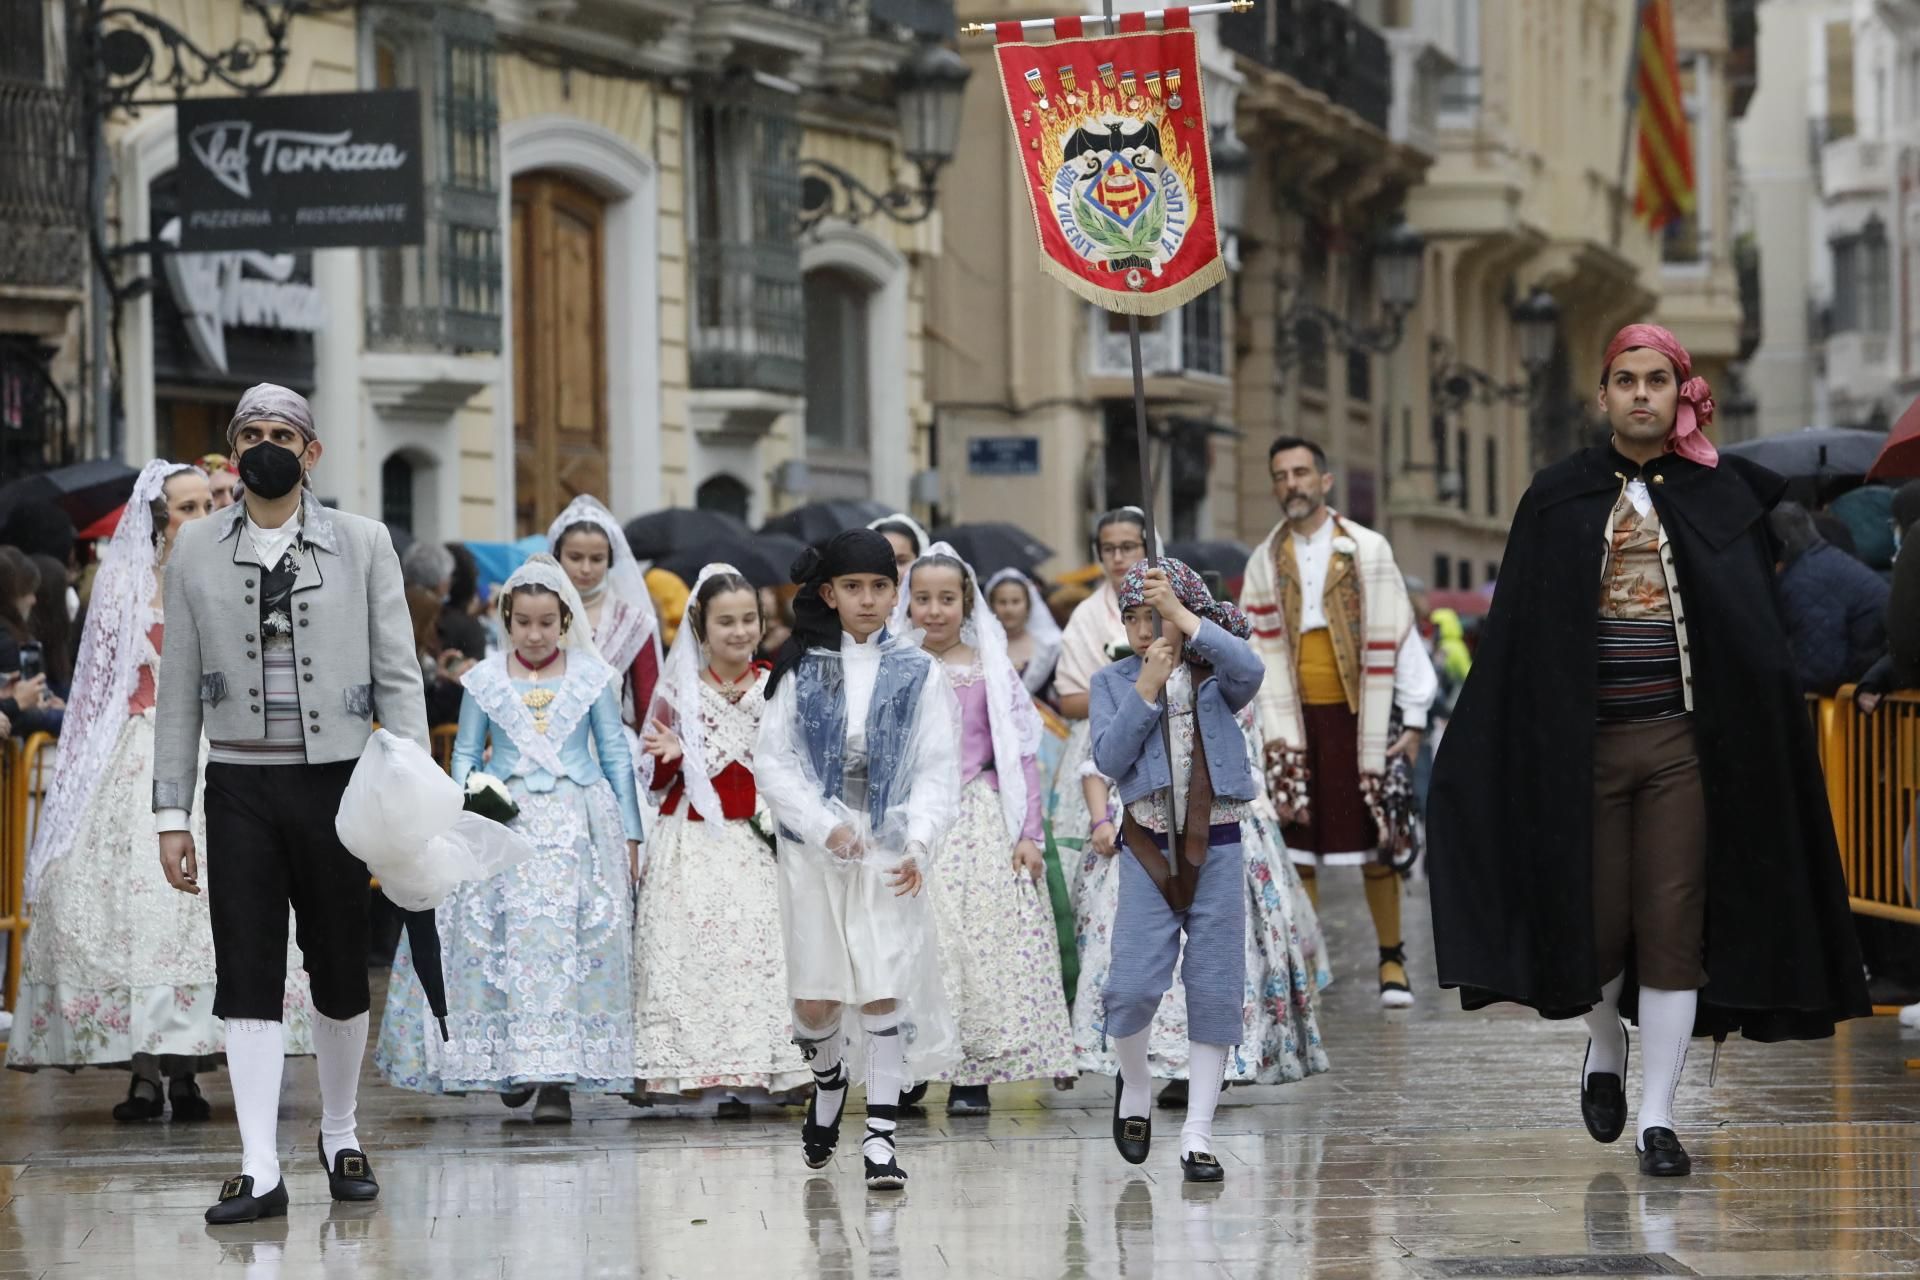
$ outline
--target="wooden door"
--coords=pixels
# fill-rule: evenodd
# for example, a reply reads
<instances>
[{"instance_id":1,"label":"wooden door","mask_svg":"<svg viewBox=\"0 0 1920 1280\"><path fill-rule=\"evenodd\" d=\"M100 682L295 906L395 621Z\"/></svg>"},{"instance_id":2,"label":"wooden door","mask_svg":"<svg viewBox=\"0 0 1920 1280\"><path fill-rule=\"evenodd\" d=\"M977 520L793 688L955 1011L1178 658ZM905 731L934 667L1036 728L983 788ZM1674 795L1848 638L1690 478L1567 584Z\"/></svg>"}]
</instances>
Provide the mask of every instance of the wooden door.
<instances>
[{"instance_id":1,"label":"wooden door","mask_svg":"<svg viewBox=\"0 0 1920 1280\"><path fill-rule=\"evenodd\" d=\"M561 176L537 172L514 179L512 191L511 289L514 301L513 326L516 530L520 536L541 532L575 495L586 493L608 500L603 202L590 191Z\"/></svg>"}]
</instances>

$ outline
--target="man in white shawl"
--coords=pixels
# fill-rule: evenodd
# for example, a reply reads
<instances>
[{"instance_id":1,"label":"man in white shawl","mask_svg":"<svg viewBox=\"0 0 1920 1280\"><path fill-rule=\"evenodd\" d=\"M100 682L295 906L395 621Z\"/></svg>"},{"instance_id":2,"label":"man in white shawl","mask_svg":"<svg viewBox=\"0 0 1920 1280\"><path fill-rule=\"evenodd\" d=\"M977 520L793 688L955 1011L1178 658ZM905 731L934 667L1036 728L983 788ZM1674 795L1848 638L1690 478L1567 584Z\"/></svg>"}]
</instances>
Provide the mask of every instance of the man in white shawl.
<instances>
[{"instance_id":1,"label":"man in white shawl","mask_svg":"<svg viewBox=\"0 0 1920 1280\"><path fill-rule=\"evenodd\" d=\"M1389 1009L1413 1004L1401 932L1401 885L1394 858L1417 838L1409 778L1438 680L1422 645L1404 581L1387 539L1327 507L1333 482L1322 447L1308 440L1282 436L1270 449L1270 473L1284 516L1249 558L1241 601L1254 627L1252 642L1268 670L1259 698L1259 718L1265 734L1265 765L1288 845L1311 898L1318 904L1318 865L1361 865L1379 948L1381 1003Z\"/></svg>"}]
</instances>

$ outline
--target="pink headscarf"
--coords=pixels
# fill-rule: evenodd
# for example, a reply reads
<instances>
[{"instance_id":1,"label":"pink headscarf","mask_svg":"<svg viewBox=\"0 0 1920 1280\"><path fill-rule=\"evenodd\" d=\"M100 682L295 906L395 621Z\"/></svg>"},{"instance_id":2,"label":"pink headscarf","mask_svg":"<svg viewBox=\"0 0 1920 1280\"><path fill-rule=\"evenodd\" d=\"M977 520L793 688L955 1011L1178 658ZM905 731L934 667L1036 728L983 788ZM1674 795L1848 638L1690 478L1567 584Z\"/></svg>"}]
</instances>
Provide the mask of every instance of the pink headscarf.
<instances>
[{"instance_id":1,"label":"pink headscarf","mask_svg":"<svg viewBox=\"0 0 1920 1280\"><path fill-rule=\"evenodd\" d=\"M1715 408L1708 381L1693 374L1690 355L1674 334L1661 326L1641 323L1627 325L1618 332L1606 349L1603 364L1603 386L1615 359L1627 349L1642 348L1657 351L1671 360L1681 381L1675 424L1667 444L1669 450L1706 467L1716 467L1720 456L1703 429L1712 423Z\"/></svg>"}]
</instances>

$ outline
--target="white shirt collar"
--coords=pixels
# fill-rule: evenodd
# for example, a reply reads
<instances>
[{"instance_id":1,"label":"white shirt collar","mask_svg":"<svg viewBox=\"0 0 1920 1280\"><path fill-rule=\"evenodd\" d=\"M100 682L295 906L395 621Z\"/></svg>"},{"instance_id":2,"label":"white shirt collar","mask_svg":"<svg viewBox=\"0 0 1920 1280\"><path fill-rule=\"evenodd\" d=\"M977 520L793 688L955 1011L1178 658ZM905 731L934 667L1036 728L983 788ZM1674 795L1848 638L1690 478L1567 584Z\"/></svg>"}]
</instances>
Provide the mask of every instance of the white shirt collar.
<instances>
[{"instance_id":1,"label":"white shirt collar","mask_svg":"<svg viewBox=\"0 0 1920 1280\"><path fill-rule=\"evenodd\" d=\"M1317 546L1331 543L1335 530L1335 520L1329 512L1328 518L1324 520L1318 529L1310 535L1305 535L1295 532L1291 535L1299 542Z\"/></svg>"},{"instance_id":2,"label":"white shirt collar","mask_svg":"<svg viewBox=\"0 0 1920 1280\"><path fill-rule=\"evenodd\" d=\"M247 534L263 567L271 568L276 565L301 532L303 525L303 511L297 507L295 512L283 525L273 529L264 529L252 520L250 512L245 517Z\"/></svg>"}]
</instances>

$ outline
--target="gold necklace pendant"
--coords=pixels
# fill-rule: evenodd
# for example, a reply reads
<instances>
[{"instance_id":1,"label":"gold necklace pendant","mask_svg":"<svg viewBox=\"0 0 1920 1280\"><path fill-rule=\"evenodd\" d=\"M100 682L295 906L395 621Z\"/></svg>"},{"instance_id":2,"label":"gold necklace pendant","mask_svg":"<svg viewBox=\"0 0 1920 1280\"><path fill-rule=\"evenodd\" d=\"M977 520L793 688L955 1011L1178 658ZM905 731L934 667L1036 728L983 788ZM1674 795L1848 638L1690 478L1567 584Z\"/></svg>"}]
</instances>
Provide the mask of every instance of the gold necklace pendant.
<instances>
[{"instance_id":1,"label":"gold necklace pendant","mask_svg":"<svg viewBox=\"0 0 1920 1280\"><path fill-rule=\"evenodd\" d=\"M552 688L536 687L521 694L523 705L530 711L535 731L545 736L549 729L550 719L549 708L556 696Z\"/></svg>"}]
</instances>

